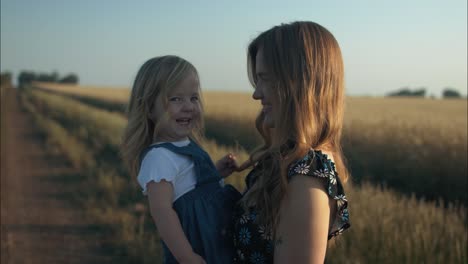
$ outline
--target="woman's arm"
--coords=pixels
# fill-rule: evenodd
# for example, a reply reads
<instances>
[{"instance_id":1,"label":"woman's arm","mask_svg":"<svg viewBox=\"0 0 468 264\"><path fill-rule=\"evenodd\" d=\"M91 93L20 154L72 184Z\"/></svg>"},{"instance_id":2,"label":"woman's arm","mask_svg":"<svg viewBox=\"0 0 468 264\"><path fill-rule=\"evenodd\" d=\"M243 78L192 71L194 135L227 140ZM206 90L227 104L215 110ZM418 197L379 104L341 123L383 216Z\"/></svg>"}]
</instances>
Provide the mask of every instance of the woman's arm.
<instances>
[{"instance_id":1,"label":"woman's arm","mask_svg":"<svg viewBox=\"0 0 468 264\"><path fill-rule=\"evenodd\" d=\"M156 225L161 238L166 244L171 252L179 263L205 263L202 258L194 253L190 244L184 233L176 212L173 210L172 205L173 189L172 184L163 180L157 183L152 181L147 184L147 190L150 207L150 211L153 219Z\"/></svg>"},{"instance_id":2,"label":"woman's arm","mask_svg":"<svg viewBox=\"0 0 468 264\"><path fill-rule=\"evenodd\" d=\"M274 263L323 263L324 261L326 252L330 218L330 211L333 206L333 199L329 199L325 189L323 180L316 178L299 175L295 175L288 185L287 194L281 203L280 212L280 218L276 234L276 243L274 259Z\"/></svg>"}]
</instances>

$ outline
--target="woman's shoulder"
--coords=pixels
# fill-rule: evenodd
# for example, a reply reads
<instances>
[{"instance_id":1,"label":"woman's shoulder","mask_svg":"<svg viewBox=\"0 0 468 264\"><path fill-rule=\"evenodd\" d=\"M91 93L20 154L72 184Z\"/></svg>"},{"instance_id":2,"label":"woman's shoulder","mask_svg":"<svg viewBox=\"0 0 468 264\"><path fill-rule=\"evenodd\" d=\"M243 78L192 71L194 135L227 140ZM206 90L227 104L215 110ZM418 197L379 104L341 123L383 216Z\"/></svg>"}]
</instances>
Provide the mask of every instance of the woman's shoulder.
<instances>
[{"instance_id":1,"label":"woman's shoulder","mask_svg":"<svg viewBox=\"0 0 468 264\"><path fill-rule=\"evenodd\" d=\"M343 188L337 171L334 163L331 157L321 150L317 150L311 149L303 157L299 159L294 162L289 166L287 175L288 181L297 176L300 175L321 179L325 184L326 190L330 196L343 192Z\"/></svg>"},{"instance_id":2,"label":"woman's shoulder","mask_svg":"<svg viewBox=\"0 0 468 264\"><path fill-rule=\"evenodd\" d=\"M335 216L329 235L329 239L332 237L342 233L345 229L350 228L348 208L348 201L344 191L344 189L337 172L331 156L320 150L310 150L305 156L291 164L288 170L288 180L300 175L317 178L323 182L324 191L326 192L329 198L336 201L337 205Z\"/></svg>"},{"instance_id":3,"label":"woman's shoulder","mask_svg":"<svg viewBox=\"0 0 468 264\"><path fill-rule=\"evenodd\" d=\"M310 149L303 157L291 163L288 169L288 179L290 179L295 175L306 175L313 176L321 178L327 178L331 176L336 174L336 170L335 165L331 157L324 152L319 150Z\"/></svg>"}]
</instances>

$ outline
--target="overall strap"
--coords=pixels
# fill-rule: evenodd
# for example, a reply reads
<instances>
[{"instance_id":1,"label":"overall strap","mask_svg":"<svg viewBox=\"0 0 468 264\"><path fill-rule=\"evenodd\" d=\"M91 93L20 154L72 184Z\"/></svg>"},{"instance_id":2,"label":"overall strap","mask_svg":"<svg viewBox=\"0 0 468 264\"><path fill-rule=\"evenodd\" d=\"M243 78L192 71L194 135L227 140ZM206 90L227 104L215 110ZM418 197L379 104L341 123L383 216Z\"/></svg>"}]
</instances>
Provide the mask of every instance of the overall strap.
<instances>
[{"instance_id":1,"label":"overall strap","mask_svg":"<svg viewBox=\"0 0 468 264\"><path fill-rule=\"evenodd\" d=\"M191 157L194 163L197 180L197 186L213 182L216 182L222 180L212 161L208 154L199 146L191 140L189 144L186 146L179 147L167 142L150 146L142 152L141 161L144 157L151 149L156 148L162 147L167 149L177 154L183 155Z\"/></svg>"}]
</instances>

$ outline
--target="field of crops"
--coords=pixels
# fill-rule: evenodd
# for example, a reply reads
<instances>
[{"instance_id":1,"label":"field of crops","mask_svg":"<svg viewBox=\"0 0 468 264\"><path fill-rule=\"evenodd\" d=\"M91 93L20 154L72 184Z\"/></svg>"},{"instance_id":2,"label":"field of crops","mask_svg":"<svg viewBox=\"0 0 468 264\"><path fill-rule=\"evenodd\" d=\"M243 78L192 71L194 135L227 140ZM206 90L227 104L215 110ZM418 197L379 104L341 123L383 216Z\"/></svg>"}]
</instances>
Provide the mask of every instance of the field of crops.
<instances>
[{"instance_id":1,"label":"field of crops","mask_svg":"<svg viewBox=\"0 0 468 264\"><path fill-rule=\"evenodd\" d=\"M467 221L466 210L467 192L467 101L394 98L347 98L344 149L352 175L352 181L345 187L349 197L352 228L330 246L327 263L466 263L468 259L467 252ZM83 180L89 182L89 188L76 196L90 216L114 231L116 244L114 249L124 252L133 262L152 263L161 256L156 230L146 209L146 200L141 194L134 179L130 179L118 156L118 146L122 130L126 122L124 110L129 90L43 84L35 84L33 89L26 89L21 92L22 104L33 116L37 124L47 135L51 145L66 156L71 164L83 172ZM249 94L218 92L205 92L204 97L206 116L206 148L214 160L229 151L235 151L241 160L247 158L247 152L260 143L252 123L259 108L258 103L251 100ZM243 173L230 176L229 181L239 189L243 188Z\"/></svg>"}]
</instances>

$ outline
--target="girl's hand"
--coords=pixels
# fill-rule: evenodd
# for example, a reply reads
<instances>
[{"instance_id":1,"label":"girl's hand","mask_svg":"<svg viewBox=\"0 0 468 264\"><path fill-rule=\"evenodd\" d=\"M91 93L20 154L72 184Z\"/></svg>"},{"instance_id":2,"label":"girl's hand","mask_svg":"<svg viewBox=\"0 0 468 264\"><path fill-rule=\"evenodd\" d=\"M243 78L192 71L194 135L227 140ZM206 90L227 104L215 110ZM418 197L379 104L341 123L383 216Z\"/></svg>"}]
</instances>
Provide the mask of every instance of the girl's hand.
<instances>
[{"instance_id":1,"label":"girl's hand","mask_svg":"<svg viewBox=\"0 0 468 264\"><path fill-rule=\"evenodd\" d=\"M206 264L205 260L200 256L194 253L188 257L180 260L180 264Z\"/></svg>"},{"instance_id":2,"label":"girl's hand","mask_svg":"<svg viewBox=\"0 0 468 264\"><path fill-rule=\"evenodd\" d=\"M232 174L233 172L238 170L238 166L236 157L231 153L228 153L228 154L216 162L216 168L222 177L223 178L225 178Z\"/></svg>"}]
</instances>

